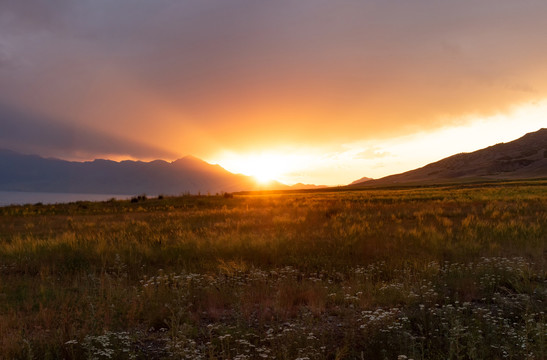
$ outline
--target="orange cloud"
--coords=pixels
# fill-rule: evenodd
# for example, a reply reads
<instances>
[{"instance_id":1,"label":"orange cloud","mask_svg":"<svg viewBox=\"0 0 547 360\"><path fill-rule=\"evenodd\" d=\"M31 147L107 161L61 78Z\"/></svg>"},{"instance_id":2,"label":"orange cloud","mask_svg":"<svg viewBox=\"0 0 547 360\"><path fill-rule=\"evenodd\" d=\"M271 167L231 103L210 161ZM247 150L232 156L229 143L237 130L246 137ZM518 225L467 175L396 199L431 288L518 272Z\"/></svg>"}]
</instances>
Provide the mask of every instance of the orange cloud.
<instances>
[{"instance_id":1,"label":"orange cloud","mask_svg":"<svg viewBox=\"0 0 547 360\"><path fill-rule=\"evenodd\" d=\"M470 119L504 112L516 105L547 97L547 47L544 39L547 4L531 0L487 2L435 2L427 0L408 2L347 1L337 2L298 1L260 2L245 0L227 3L219 0L136 4L132 1L100 2L83 0L77 2L53 1L47 4L33 1L8 1L3 10L6 16L0 17L0 102L48 117L54 117L75 128L88 129L167 149L171 156L190 154L206 157L225 149L236 151L279 147L287 144L314 147L329 147L358 141L383 139L464 124Z\"/></svg>"}]
</instances>

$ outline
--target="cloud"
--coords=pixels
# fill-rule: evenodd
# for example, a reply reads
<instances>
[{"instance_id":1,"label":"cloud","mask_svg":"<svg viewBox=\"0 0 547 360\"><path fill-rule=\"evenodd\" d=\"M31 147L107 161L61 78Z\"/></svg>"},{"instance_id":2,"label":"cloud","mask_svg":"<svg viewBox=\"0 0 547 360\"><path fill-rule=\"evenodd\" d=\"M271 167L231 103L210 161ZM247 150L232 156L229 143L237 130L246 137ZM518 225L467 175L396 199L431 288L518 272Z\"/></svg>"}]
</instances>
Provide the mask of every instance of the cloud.
<instances>
[{"instance_id":1,"label":"cloud","mask_svg":"<svg viewBox=\"0 0 547 360\"><path fill-rule=\"evenodd\" d=\"M391 155L390 153L377 147L366 148L365 150L358 153L354 156L354 159L365 159L365 160L382 158Z\"/></svg>"},{"instance_id":2,"label":"cloud","mask_svg":"<svg viewBox=\"0 0 547 360\"><path fill-rule=\"evenodd\" d=\"M74 126L46 119L30 114L0 106L0 147L25 153L29 153L66 159L92 159L96 157L105 156L110 158L125 157L144 159L167 158L174 158L178 155L159 147L136 141L99 132L80 126Z\"/></svg>"},{"instance_id":3,"label":"cloud","mask_svg":"<svg viewBox=\"0 0 547 360\"><path fill-rule=\"evenodd\" d=\"M483 116L504 111L513 105L547 97L547 46L543 38L546 28L547 3L539 0L514 0L440 2L431 0L405 1L282 1L266 2L250 0L128 1L85 0L25 1L8 0L3 6L0 29L4 43L9 45L11 62L19 65L12 70L0 72L0 101L38 113L70 120L73 127L92 128L104 133L126 134L131 138L155 142L185 153L205 154L218 147L236 149L274 146L281 143L332 144L425 131L463 122L471 115Z\"/></svg>"}]
</instances>

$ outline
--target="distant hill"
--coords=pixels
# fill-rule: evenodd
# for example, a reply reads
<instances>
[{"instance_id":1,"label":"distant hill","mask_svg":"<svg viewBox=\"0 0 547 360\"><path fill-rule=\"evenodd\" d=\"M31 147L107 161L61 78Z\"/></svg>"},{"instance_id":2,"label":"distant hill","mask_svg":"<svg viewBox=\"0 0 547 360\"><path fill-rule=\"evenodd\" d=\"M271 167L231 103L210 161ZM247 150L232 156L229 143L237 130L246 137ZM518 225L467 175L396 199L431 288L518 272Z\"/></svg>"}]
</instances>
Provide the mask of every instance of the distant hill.
<instances>
[{"instance_id":1,"label":"distant hill","mask_svg":"<svg viewBox=\"0 0 547 360\"><path fill-rule=\"evenodd\" d=\"M302 190L317 189L326 188L329 186L323 185L306 184L300 183L298 183L287 187L288 189L295 190Z\"/></svg>"},{"instance_id":2,"label":"distant hill","mask_svg":"<svg viewBox=\"0 0 547 360\"><path fill-rule=\"evenodd\" d=\"M191 155L172 162L158 160L149 162L98 160L83 162L74 162L56 159L48 159L33 155L24 155L8 150L0 150L0 191L22 191L45 192L114 194L124 194L133 195L146 193L152 195L162 194L175 195L186 193L215 193L265 189L257 184L252 177L231 173L218 165L212 165ZM286 185L277 182L268 185L267 189L279 189L290 188Z\"/></svg>"},{"instance_id":3,"label":"distant hill","mask_svg":"<svg viewBox=\"0 0 547 360\"><path fill-rule=\"evenodd\" d=\"M350 185L360 184L365 182L373 180L373 179L368 177L364 177L362 178L361 178L352 182Z\"/></svg>"},{"instance_id":4,"label":"distant hill","mask_svg":"<svg viewBox=\"0 0 547 360\"><path fill-rule=\"evenodd\" d=\"M400 184L424 183L428 184L478 180L522 179L547 177L547 129L543 128L533 133L529 133L518 139L507 143L502 143L469 153L460 153L411 171L389 176L364 183L360 182L349 186L377 186Z\"/></svg>"}]
</instances>

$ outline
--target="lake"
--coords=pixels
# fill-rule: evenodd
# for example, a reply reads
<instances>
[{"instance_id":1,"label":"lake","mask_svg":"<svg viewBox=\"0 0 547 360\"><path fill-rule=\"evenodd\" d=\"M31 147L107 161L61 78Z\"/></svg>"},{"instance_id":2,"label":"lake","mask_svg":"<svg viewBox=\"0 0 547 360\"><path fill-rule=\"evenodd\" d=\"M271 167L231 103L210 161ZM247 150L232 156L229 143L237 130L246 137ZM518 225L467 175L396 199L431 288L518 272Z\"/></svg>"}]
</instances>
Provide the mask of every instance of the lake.
<instances>
[{"instance_id":1,"label":"lake","mask_svg":"<svg viewBox=\"0 0 547 360\"><path fill-rule=\"evenodd\" d=\"M79 201L104 201L112 198L121 199L129 199L131 195L107 194L91 194L69 193L55 193L33 192L0 191L0 206L30 204L41 203L46 204L65 203Z\"/></svg>"}]
</instances>

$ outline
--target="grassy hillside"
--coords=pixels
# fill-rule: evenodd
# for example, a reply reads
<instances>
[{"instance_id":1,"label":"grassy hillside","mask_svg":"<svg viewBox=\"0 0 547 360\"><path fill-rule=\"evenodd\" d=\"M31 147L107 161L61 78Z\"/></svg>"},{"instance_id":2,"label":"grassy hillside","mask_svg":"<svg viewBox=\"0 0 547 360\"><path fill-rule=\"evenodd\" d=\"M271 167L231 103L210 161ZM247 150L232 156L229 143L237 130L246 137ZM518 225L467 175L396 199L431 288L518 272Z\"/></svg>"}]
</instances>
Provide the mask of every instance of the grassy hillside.
<instances>
[{"instance_id":1,"label":"grassy hillside","mask_svg":"<svg viewBox=\"0 0 547 360\"><path fill-rule=\"evenodd\" d=\"M313 192L220 196L196 196L96 203L84 202L60 205L31 205L0 208L0 358L191 359L485 359L519 358L541 359L547 356L545 310L546 287L545 248L547 237L547 181L383 190Z\"/></svg>"},{"instance_id":2,"label":"grassy hillside","mask_svg":"<svg viewBox=\"0 0 547 360\"><path fill-rule=\"evenodd\" d=\"M461 153L443 159L420 168L374 180L363 182L354 182L349 186L386 186L402 184L410 185L428 183L433 184L444 183L482 181L502 180L529 179L533 178L538 179L547 177L547 129L543 128L535 132L529 133L516 140L506 143L502 143L469 153Z\"/></svg>"}]
</instances>

